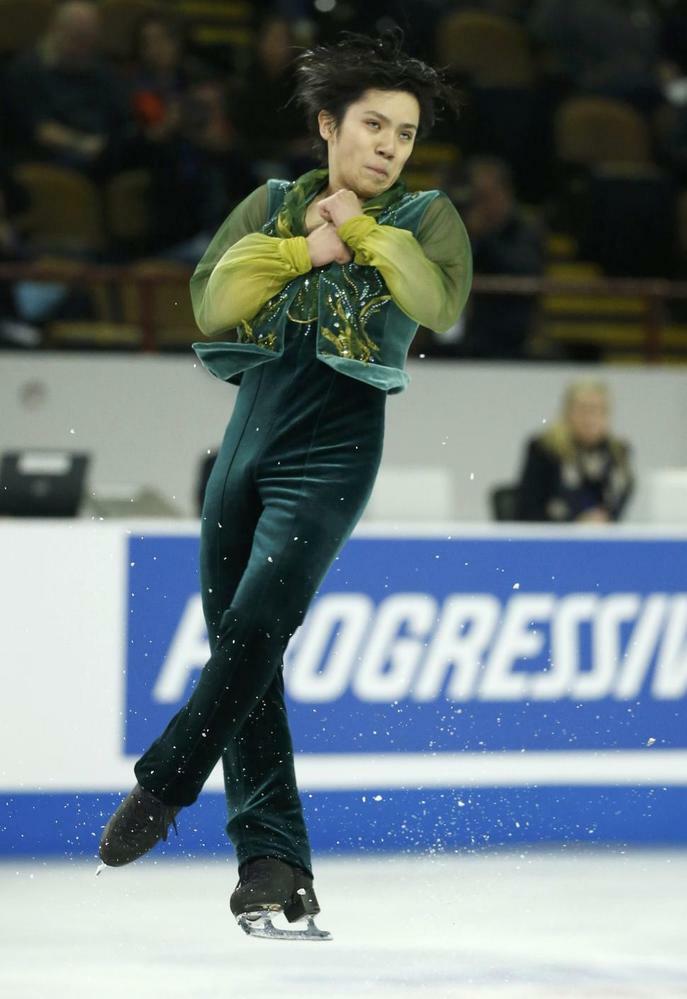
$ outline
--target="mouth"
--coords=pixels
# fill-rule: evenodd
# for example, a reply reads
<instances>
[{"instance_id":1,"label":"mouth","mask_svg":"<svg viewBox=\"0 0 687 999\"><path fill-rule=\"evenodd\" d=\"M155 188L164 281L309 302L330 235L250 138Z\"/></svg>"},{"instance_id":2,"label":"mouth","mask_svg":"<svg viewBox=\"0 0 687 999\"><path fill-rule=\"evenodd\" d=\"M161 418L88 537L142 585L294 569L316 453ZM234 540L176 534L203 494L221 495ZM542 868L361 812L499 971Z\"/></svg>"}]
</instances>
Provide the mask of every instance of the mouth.
<instances>
[{"instance_id":1,"label":"mouth","mask_svg":"<svg viewBox=\"0 0 687 999\"><path fill-rule=\"evenodd\" d=\"M388 177L388 172L380 168L373 167L369 166L366 166L366 170L367 169L371 171L377 175L381 177Z\"/></svg>"}]
</instances>

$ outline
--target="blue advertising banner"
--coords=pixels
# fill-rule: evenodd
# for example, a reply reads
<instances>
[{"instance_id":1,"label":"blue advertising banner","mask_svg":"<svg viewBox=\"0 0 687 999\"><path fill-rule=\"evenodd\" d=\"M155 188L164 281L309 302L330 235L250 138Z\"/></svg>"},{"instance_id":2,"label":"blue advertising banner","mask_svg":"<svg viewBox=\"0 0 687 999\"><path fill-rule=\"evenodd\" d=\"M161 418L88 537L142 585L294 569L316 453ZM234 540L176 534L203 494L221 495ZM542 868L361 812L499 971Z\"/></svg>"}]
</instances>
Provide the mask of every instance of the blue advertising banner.
<instances>
[{"instance_id":1,"label":"blue advertising banner","mask_svg":"<svg viewBox=\"0 0 687 999\"><path fill-rule=\"evenodd\" d=\"M497 528L453 535L354 535L337 557L285 654L285 680L303 805L314 851L435 851L538 844L687 844L687 549L684 538L623 529L582 533ZM83 529L46 527L11 534L8 574L4 661L25 663L12 678L22 713L6 701L2 727L9 745L18 746L27 727L37 736L7 757L0 800L0 854L94 856L100 829L134 779L133 764L188 697L210 653L199 593L197 533L171 524L148 531L117 525ZM222 775L216 771L159 855L229 853ZM26 653L26 637L36 620L51 621L36 638L40 652ZM42 589L35 590L33 568L42 559ZM46 675L43 666L55 649L59 666ZM16 584L16 566L31 572L24 586ZM30 585L36 596L29 607L23 597Z\"/></svg>"},{"instance_id":2,"label":"blue advertising banner","mask_svg":"<svg viewBox=\"0 0 687 999\"><path fill-rule=\"evenodd\" d=\"M672 540L527 538L353 538L348 542L328 574L285 656L285 675L296 750L305 754L473 753L687 749L684 707L687 693L687 553ZM141 753L186 699L209 654L198 589L196 537L146 536L130 538L124 749L128 755Z\"/></svg>"}]
</instances>

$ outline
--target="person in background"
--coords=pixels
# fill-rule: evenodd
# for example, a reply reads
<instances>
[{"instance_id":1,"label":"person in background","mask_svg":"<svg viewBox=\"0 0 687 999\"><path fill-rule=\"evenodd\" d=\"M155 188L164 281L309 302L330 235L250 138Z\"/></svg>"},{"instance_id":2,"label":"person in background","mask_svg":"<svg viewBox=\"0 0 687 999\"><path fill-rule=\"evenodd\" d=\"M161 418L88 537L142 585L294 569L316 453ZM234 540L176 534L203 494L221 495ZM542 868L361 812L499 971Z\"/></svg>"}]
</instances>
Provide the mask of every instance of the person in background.
<instances>
[{"instance_id":1,"label":"person in background","mask_svg":"<svg viewBox=\"0 0 687 999\"><path fill-rule=\"evenodd\" d=\"M523 276L539 276L543 269L543 255L542 238L538 228L524 217L516 202L510 170L502 160L481 156L468 163L469 196L464 218L471 241L475 273ZM459 352L462 356L489 359L511 359L524 357L527 339L533 325L536 300L529 296L484 294L474 293L466 322L466 330Z\"/></svg>"},{"instance_id":2,"label":"person in background","mask_svg":"<svg viewBox=\"0 0 687 999\"><path fill-rule=\"evenodd\" d=\"M22 243L19 232L15 224L13 216L18 207L23 207L21 192L0 163L0 263L18 262L28 259L30 255ZM40 346L42 337L41 331L34 326L24 321L16 299L16 289L10 282L0 281L0 348L7 347L31 348Z\"/></svg>"},{"instance_id":3,"label":"person in background","mask_svg":"<svg viewBox=\"0 0 687 999\"><path fill-rule=\"evenodd\" d=\"M610 429L610 402L607 387L601 382L581 381L570 384L564 396L561 417L549 430L529 440L518 490L519 519L527 521L578 522L606 523L619 520L633 489L633 476L628 443L614 436Z\"/></svg>"},{"instance_id":4,"label":"person in background","mask_svg":"<svg viewBox=\"0 0 687 999\"><path fill-rule=\"evenodd\" d=\"M295 89L295 82L292 63L297 51L292 25L285 18L269 12L262 20L257 33L255 47L251 61L233 88L230 115L243 147L255 158L258 174L270 175L276 169L285 174L302 166L311 167L310 144L302 120L292 99Z\"/></svg>"},{"instance_id":5,"label":"person in background","mask_svg":"<svg viewBox=\"0 0 687 999\"><path fill-rule=\"evenodd\" d=\"M100 22L97 6L82 0L70 0L57 8L46 34L33 49L17 56L9 68L4 83L3 103L8 120L8 140L14 148L18 159L39 159L74 168L93 175L103 175L117 167L131 132L123 90L116 75L100 55Z\"/></svg>"},{"instance_id":6,"label":"person in background","mask_svg":"<svg viewBox=\"0 0 687 999\"><path fill-rule=\"evenodd\" d=\"M149 143L165 142L180 132L182 121L182 107L191 83L208 75L202 64L186 55L184 34L180 22L161 13L147 13L137 22L134 33L132 57L127 74L131 109L140 132Z\"/></svg>"},{"instance_id":7,"label":"person in background","mask_svg":"<svg viewBox=\"0 0 687 999\"><path fill-rule=\"evenodd\" d=\"M202 254L220 220L225 217L227 208L251 190L254 178L250 165L236 148L235 133L227 113L227 98L224 80L202 63L188 54L181 22L162 13L148 13L141 18L134 33L132 59L127 73L131 110L137 124L136 163L151 175L149 202L152 221L148 250L182 262L195 264ZM182 206L184 211L170 211L170 206Z\"/></svg>"},{"instance_id":8,"label":"person in background","mask_svg":"<svg viewBox=\"0 0 687 999\"><path fill-rule=\"evenodd\" d=\"M652 112L660 103L659 56L660 23L655 5L642 0L561 0L535 0L529 18L529 29L533 37L547 52L552 66L568 83L571 90L630 102L641 112Z\"/></svg>"}]
</instances>

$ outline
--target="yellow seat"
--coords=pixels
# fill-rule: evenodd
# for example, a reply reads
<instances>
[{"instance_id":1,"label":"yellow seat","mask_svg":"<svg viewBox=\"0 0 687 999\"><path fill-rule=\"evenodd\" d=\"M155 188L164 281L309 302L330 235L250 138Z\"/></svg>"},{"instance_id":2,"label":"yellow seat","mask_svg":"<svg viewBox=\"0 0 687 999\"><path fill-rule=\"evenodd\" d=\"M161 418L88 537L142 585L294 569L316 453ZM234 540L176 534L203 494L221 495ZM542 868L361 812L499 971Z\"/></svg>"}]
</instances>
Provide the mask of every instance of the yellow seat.
<instances>
[{"instance_id":1,"label":"yellow seat","mask_svg":"<svg viewBox=\"0 0 687 999\"><path fill-rule=\"evenodd\" d=\"M84 265L78 261L43 254L37 261L39 265L49 268L51 272L51 281L63 283L78 291L84 302L88 302L91 319L56 319L46 326L46 345L50 347L83 348L139 348L142 344L142 335L138 327L118 321L118 282L105 282L94 278L92 274L84 274Z\"/></svg>"},{"instance_id":2,"label":"yellow seat","mask_svg":"<svg viewBox=\"0 0 687 999\"><path fill-rule=\"evenodd\" d=\"M116 241L128 244L144 244L151 230L151 217L149 201L151 182L151 175L146 170L129 170L116 175L109 181L105 190L105 210L107 230L110 236Z\"/></svg>"},{"instance_id":3,"label":"yellow seat","mask_svg":"<svg viewBox=\"0 0 687 999\"><path fill-rule=\"evenodd\" d=\"M572 165L587 167L605 163L644 164L650 162L650 144L647 126L641 116L629 105L623 102L601 97L576 97L564 102L557 111L554 124L555 151L559 160Z\"/></svg>"},{"instance_id":4,"label":"yellow seat","mask_svg":"<svg viewBox=\"0 0 687 999\"><path fill-rule=\"evenodd\" d=\"M518 23L506 17L475 11L461 11L447 14L440 18L436 26L435 47L438 63L468 77L477 87L490 87L529 88L534 84L535 73L528 35Z\"/></svg>"},{"instance_id":5,"label":"yellow seat","mask_svg":"<svg viewBox=\"0 0 687 999\"><path fill-rule=\"evenodd\" d=\"M104 51L112 58L118 61L127 60L131 55L135 30L138 23L143 16L150 13L163 15L169 12L165 4L149 0L102 0L99 6L102 28L102 42Z\"/></svg>"},{"instance_id":6,"label":"yellow seat","mask_svg":"<svg viewBox=\"0 0 687 999\"><path fill-rule=\"evenodd\" d=\"M461 155L460 151L456 145L450 143L432 142L424 142L416 146L404 169L403 176L404 181L410 190L444 189L449 176L455 171L460 161Z\"/></svg>"},{"instance_id":7,"label":"yellow seat","mask_svg":"<svg viewBox=\"0 0 687 999\"><path fill-rule=\"evenodd\" d=\"M0 0L0 55L11 55L34 45L45 31L57 5L56 0Z\"/></svg>"},{"instance_id":8,"label":"yellow seat","mask_svg":"<svg viewBox=\"0 0 687 999\"><path fill-rule=\"evenodd\" d=\"M189 290L189 282L192 270L187 265L163 260L152 259L139 262L132 267L133 275L141 275L142 281L133 281L122 288L122 305L124 322L137 325L144 329L148 323L154 334L155 346L161 349L186 347L199 338L199 334L192 311ZM144 279L156 278L153 282Z\"/></svg>"},{"instance_id":9,"label":"yellow seat","mask_svg":"<svg viewBox=\"0 0 687 999\"><path fill-rule=\"evenodd\" d=\"M143 341L141 330L136 325L96 320L59 320L48 325L47 332L47 345L51 347L87 348L85 349L99 348L111 350L124 349L141 349Z\"/></svg>"},{"instance_id":10,"label":"yellow seat","mask_svg":"<svg viewBox=\"0 0 687 999\"><path fill-rule=\"evenodd\" d=\"M172 8L184 18L188 26L189 37L195 47L202 48L227 48L234 51L234 58L239 57L239 61L243 64L250 58L250 52L255 40L255 33L253 23L256 5L245 0L167 0Z\"/></svg>"},{"instance_id":11,"label":"yellow seat","mask_svg":"<svg viewBox=\"0 0 687 999\"><path fill-rule=\"evenodd\" d=\"M62 253L86 253L100 251L106 243L102 207L98 189L92 181L75 170L43 163L27 162L16 167L14 173L16 180L28 196L28 208L22 219L22 228L29 243L34 249Z\"/></svg>"}]
</instances>

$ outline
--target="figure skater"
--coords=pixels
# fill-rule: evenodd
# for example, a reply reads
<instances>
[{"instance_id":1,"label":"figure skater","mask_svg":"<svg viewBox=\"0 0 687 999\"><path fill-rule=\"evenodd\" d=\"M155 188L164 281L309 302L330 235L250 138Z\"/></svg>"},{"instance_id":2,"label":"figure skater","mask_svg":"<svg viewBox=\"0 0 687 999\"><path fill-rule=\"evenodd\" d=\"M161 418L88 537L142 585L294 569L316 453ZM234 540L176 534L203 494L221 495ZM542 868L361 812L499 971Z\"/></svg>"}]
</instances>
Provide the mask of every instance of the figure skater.
<instances>
[{"instance_id":1,"label":"figure skater","mask_svg":"<svg viewBox=\"0 0 687 999\"><path fill-rule=\"evenodd\" d=\"M102 862L113 867L132 862L165 838L181 809L191 807L221 758L229 817L227 831L238 860L239 879L230 907L244 929L258 934L326 938L311 919L320 910L314 893L310 847L297 787L284 696L283 657L322 580L359 519L371 493L382 455L386 397L407 387L406 354L419 324L438 332L451 328L464 306L471 282L471 253L464 226L448 196L437 190L409 193L400 176L418 138L430 132L437 104L458 111L457 95L433 68L403 52L400 28L374 38L345 32L336 43L304 51L297 59L298 99L327 164L292 181L268 180L234 209L213 239L191 279L191 295L198 327L208 339L193 348L211 374L241 387L207 488L201 519L201 586L211 654L189 699L134 766L137 784L106 825L99 848ZM279 911L291 922L306 918L305 930L277 930L268 914Z\"/></svg>"}]
</instances>

